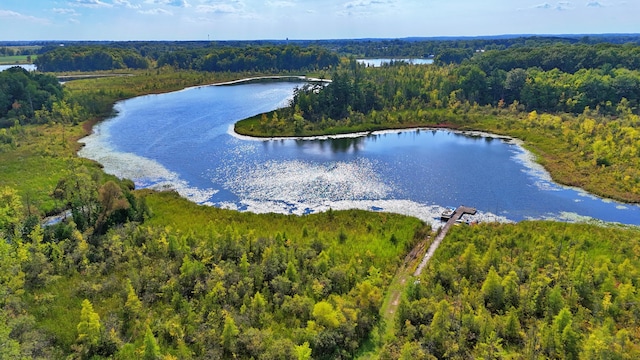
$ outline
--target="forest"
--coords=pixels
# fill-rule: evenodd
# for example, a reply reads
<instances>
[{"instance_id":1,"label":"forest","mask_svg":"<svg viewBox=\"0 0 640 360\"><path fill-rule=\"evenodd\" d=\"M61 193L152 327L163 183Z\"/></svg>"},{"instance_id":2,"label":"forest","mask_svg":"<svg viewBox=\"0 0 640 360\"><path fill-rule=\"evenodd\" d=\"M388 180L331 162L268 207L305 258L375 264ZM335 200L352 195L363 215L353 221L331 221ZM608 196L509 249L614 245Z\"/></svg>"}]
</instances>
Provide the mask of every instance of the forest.
<instances>
[{"instance_id":1,"label":"forest","mask_svg":"<svg viewBox=\"0 0 640 360\"><path fill-rule=\"evenodd\" d=\"M313 71L337 65L339 57L334 53L320 47L276 46L214 47L177 47L157 44L153 46L140 46L140 51L130 45L121 47L93 46L62 46L51 49L38 56L35 63L40 71L51 72L115 70L124 69L147 69L153 64L158 67L170 66L176 69L218 72L267 71L275 73L283 71Z\"/></svg>"},{"instance_id":2,"label":"forest","mask_svg":"<svg viewBox=\"0 0 640 360\"><path fill-rule=\"evenodd\" d=\"M54 75L14 68L0 73L4 101L0 144L0 359L201 359L470 359L636 359L640 354L638 289L640 230L616 225L534 221L454 227L419 278L409 276L437 231L414 218L380 212L334 211L302 216L245 213L196 205L171 192L136 190L133 182L105 174L98 164L77 157L78 139L91 131L91 124L110 115L117 100L293 69L293 65L260 68L250 61L236 70L199 71L205 58L226 54L229 64L269 54L279 57L298 46L262 44L251 50L230 46L213 51L198 42L193 52L177 49L182 45L136 43L107 46L109 54L134 50L155 67L167 47L184 63L129 71L131 76L78 80L60 86ZM638 110L640 75L632 64L638 46L579 39L498 39L504 46L477 53L474 39L439 43L453 48L472 49L471 57L458 62L419 66L397 62L381 68L366 68L338 51L326 53L337 62L321 72L333 80L329 86L300 87L289 107L239 123L237 128L260 135L293 135L426 126L485 130L521 138L553 176L570 184L630 202L640 202L640 142ZM398 43L397 54L424 45L421 41L343 42L371 50L383 43ZM540 55L554 53L564 70L528 63ZM300 48L298 55L325 53L314 44L310 49ZM400 294L396 312L389 312L393 292ZM314 64L295 71L320 71Z\"/></svg>"},{"instance_id":3,"label":"forest","mask_svg":"<svg viewBox=\"0 0 640 360\"><path fill-rule=\"evenodd\" d=\"M20 216L20 200L14 192L4 188L2 198L8 221L1 224L5 240L0 244L2 307L0 341L9 345L2 351L6 357L57 358L69 356L80 358L222 358L291 359L300 354L318 359L352 358L363 341L377 325L384 288L403 254L426 229L418 220L397 215L368 213L360 211L332 212L300 218L277 215L254 215L194 205L174 194L131 194L125 185L108 180L101 185L100 173L80 166L73 175L62 180L53 192L63 201L82 206L73 209L72 220L44 228Z\"/></svg>"},{"instance_id":4,"label":"forest","mask_svg":"<svg viewBox=\"0 0 640 360\"><path fill-rule=\"evenodd\" d=\"M54 104L59 100L63 100L63 90L58 80L53 75L38 73L31 73L19 67L14 67L0 73L0 128L7 128L14 125L16 121L21 124L34 123L44 123L49 122L46 115L54 111Z\"/></svg>"},{"instance_id":5,"label":"forest","mask_svg":"<svg viewBox=\"0 0 640 360\"><path fill-rule=\"evenodd\" d=\"M622 231L591 226L556 223L525 222L515 225L485 224L475 228L457 227L447 238L419 280L408 286L398 312L395 340L385 347L379 358L424 359L467 359L471 358L498 359L516 358L545 359L634 359L640 357L640 349L637 280L639 243L637 231Z\"/></svg>"},{"instance_id":6,"label":"forest","mask_svg":"<svg viewBox=\"0 0 640 360\"><path fill-rule=\"evenodd\" d=\"M60 46L37 57L35 64L39 70L45 72L88 71L112 70L121 69L145 69L149 67L149 61L133 50L129 49L121 49L103 46Z\"/></svg>"},{"instance_id":7,"label":"forest","mask_svg":"<svg viewBox=\"0 0 640 360\"><path fill-rule=\"evenodd\" d=\"M497 69L508 71L517 68L527 68L538 67L545 71L557 69L561 72L573 74L583 69L599 69L608 70L618 68L622 68L630 70L640 70L640 46L632 44L624 44L620 45L605 43L591 45L583 44L570 45L557 43L549 46L539 46L535 47L527 46L510 48L505 50L488 49L472 59L471 63L477 64L484 72L490 73Z\"/></svg>"},{"instance_id":8,"label":"forest","mask_svg":"<svg viewBox=\"0 0 640 360\"><path fill-rule=\"evenodd\" d=\"M178 51L162 54L157 61L158 66L168 65L178 69L186 69L202 71L223 72L229 71L233 72L242 71L269 71L273 72L288 71L315 71L332 67L337 65L339 60L336 54L325 49L312 47L306 48L295 46L265 46L261 47L229 48Z\"/></svg>"}]
</instances>

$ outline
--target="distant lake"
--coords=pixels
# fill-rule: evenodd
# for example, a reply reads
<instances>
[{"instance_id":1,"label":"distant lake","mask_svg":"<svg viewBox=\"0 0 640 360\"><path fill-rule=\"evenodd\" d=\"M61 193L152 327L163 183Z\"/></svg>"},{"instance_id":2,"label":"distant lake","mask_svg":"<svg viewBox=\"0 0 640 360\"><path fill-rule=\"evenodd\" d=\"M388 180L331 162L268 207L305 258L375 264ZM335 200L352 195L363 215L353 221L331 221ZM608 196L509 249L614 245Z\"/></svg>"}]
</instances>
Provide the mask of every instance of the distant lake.
<instances>
[{"instance_id":1,"label":"distant lake","mask_svg":"<svg viewBox=\"0 0 640 360\"><path fill-rule=\"evenodd\" d=\"M551 181L547 173L514 141L444 130L419 130L391 131L334 138L256 140L234 135L232 129L235 121L286 105L299 83L272 83L200 87L167 94L138 97L116 104L118 115L96 126L94 134L82 140L86 144L79 155L101 162L108 173L132 179L141 188L173 189L194 202L242 211L305 214L324 210L353 208L400 213L414 216L435 224L444 207L463 205L475 207L480 211L479 220L505 220L544 219L574 220L589 218L640 225L640 207L601 199L581 191L557 185Z\"/></svg>"},{"instance_id":2,"label":"distant lake","mask_svg":"<svg viewBox=\"0 0 640 360\"><path fill-rule=\"evenodd\" d=\"M399 59L381 58L376 59L357 59L356 61L361 64L365 64L367 66L376 67L380 67L384 64L388 64L394 61L401 61L416 65L433 64L433 59L425 59L419 58L413 59L407 58Z\"/></svg>"},{"instance_id":3,"label":"distant lake","mask_svg":"<svg viewBox=\"0 0 640 360\"><path fill-rule=\"evenodd\" d=\"M3 71L8 69L12 67L18 66L23 68L27 70L28 71L36 71L37 69L36 65L32 64L15 64L11 65L0 65L0 71Z\"/></svg>"}]
</instances>

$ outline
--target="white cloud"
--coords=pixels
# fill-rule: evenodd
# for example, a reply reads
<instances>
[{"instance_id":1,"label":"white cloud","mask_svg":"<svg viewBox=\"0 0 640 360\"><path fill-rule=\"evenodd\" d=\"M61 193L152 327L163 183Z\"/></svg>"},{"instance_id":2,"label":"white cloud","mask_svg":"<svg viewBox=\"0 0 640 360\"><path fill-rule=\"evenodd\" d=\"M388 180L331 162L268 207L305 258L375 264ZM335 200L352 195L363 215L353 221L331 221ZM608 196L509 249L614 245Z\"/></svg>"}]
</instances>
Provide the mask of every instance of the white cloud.
<instances>
[{"instance_id":1,"label":"white cloud","mask_svg":"<svg viewBox=\"0 0 640 360\"><path fill-rule=\"evenodd\" d=\"M550 10L554 10L561 11L574 9L574 8L571 2L567 1L563 1L559 2L554 5L548 3L544 3L537 5L534 6L534 8L539 9Z\"/></svg>"},{"instance_id":2,"label":"white cloud","mask_svg":"<svg viewBox=\"0 0 640 360\"><path fill-rule=\"evenodd\" d=\"M296 5L295 2L289 1L267 1L267 5L273 7L293 7Z\"/></svg>"},{"instance_id":3,"label":"white cloud","mask_svg":"<svg viewBox=\"0 0 640 360\"><path fill-rule=\"evenodd\" d=\"M170 11L164 9L156 8L157 9L143 10L139 11L140 14L151 15L172 15L174 14Z\"/></svg>"},{"instance_id":4,"label":"white cloud","mask_svg":"<svg viewBox=\"0 0 640 360\"><path fill-rule=\"evenodd\" d=\"M126 0L113 0L114 4L120 6L125 6L126 8L133 9L137 9L141 8L141 5L137 4L133 5L130 1Z\"/></svg>"},{"instance_id":5,"label":"white cloud","mask_svg":"<svg viewBox=\"0 0 640 360\"><path fill-rule=\"evenodd\" d=\"M166 5L170 6L186 8L192 6L186 1L188 0L147 0L145 1L147 4L162 5Z\"/></svg>"},{"instance_id":6,"label":"white cloud","mask_svg":"<svg viewBox=\"0 0 640 360\"><path fill-rule=\"evenodd\" d=\"M16 20L21 20L36 23L47 24L50 22L46 19L40 18L28 15L25 15L14 11L8 10L4 10L0 9L0 18L6 18Z\"/></svg>"},{"instance_id":7,"label":"white cloud","mask_svg":"<svg viewBox=\"0 0 640 360\"><path fill-rule=\"evenodd\" d=\"M87 7L91 8L108 7L113 7L113 5L108 3L103 2L99 0L76 0L73 2L68 3L73 6Z\"/></svg>"},{"instance_id":8,"label":"white cloud","mask_svg":"<svg viewBox=\"0 0 640 360\"><path fill-rule=\"evenodd\" d=\"M344 7L348 9L361 8L367 8L378 5L389 5L393 2L392 1L386 0L358 0L354 1L351 1L344 4Z\"/></svg>"},{"instance_id":9,"label":"white cloud","mask_svg":"<svg viewBox=\"0 0 640 360\"><path fill-rule=\"evenodd\" d=\"M597 1L591 1L586 4L587 7L600 8L604 7L606 6Z\"/></svg>"},{"instance_id":10,"label":"white cloud","mask_svg":"<svg viewBox=\"0 0 640 360\"><path fill-rule=\"evenodd\" d=\"M567 1L562 1L564 2L559 2L556 8L558 10L568 10L573 9L573 6L571 2Z\"/></svg>"},{"instance_id":11,"label":"white cloud","mask_svg":"<svg viewBox=\"0 0 640 360\"><path fill-rule=\"evenodd\" d=\"M80 15L73 9L63 8L53 8L52 11L53 12L57 14L66 15L76 16Z\"/></svg>"},{"instance_id":12,"label":"white cloud","mask_svg":"<svg viewBox=\"0 0 640 360\"><path fill-rule=\"evenodd\" d=\"M242 9L229 4L215 4L211 5L200 5L197 7L197 11L202 13L225 14L237 14L243 11Z\"/></svg>"}]
</instances>

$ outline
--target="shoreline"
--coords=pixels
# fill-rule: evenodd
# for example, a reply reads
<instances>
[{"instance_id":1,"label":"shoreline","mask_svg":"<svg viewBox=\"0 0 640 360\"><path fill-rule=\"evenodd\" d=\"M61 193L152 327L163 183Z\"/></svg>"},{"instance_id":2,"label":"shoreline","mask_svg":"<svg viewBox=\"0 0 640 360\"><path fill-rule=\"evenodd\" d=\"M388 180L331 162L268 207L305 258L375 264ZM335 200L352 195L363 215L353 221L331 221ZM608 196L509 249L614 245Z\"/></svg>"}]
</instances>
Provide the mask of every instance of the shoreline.
<instances>
[{"instance_id":1,"label":"shoreline","mask_svg":"<svg viewBox=\"0 0 640 360\"><path fill-rule=\"evenodd\" d=\"M303 136L281 136L277 137L269 136L262 137L241 134L234 130L237 122L230 125L228 131L230 135L242 140L257 141L290 140L317 140L362 137L377 134L422 130L426 131L439 130L444 130L468 136L476 136L501 140L514 143L530 154L529 162L543 170L549 180L565 188L579 191L587 195L625 205L640 206L640 202L633 202L592 192L580 187L567 184L557 180L549 170L537 160L539 156L529 149L525 141L514 137L492 133L480 130L470 130L460 129L448 124L424 126L416 125L399 128L391 128L376 130L335 134ZM313 82L331 82L331 80L313 78L309 78L303 75L299 76L289 75L277 75L273 76L261 76L201 85L186 87L180 90L168 91L166 93L183 91L210 86L227 86L274 81L290 81ZM84 145L79 140L92 134L94 126L113 116L114 115L85 120L83 127L85 134L76 140L76 157L79 151ZM112 105L112 111L118 102L130 99L130 98L115 101ZM151 93L143 95L134 97L156 95L160 93ZM526 166L534 170L539 171L531 166Z\"/></svg>"},{"instance_id":2,"label":"shoreline","mask_svg":"<svg viewBox=\"0 0 640 360\"><path fill-rule=\"evenodd\" d=\"M330 209L337 210L358 209L376 212L388 212L401 214L418 218L437 228L442 224L435 220L446 207L443 203L434 204L418 203L405 199L342 201L327 203L322 202L316 203L312 206L294 202L286 202L287 206L283 207L279 201L269 201L265 202L249 200L244 200L239 203L229 202L212 202L208 200L209 196L213 195L217 188L192 188L182 181L176 173L163 173L161 165L155 164L152 174L160 176L156 179L149 175L147 180L135 184L144 188L150 188L158 191L167 190L173 190L177 192L183 197L195 203L243 212L260 213L267 213L272 212L284 214L301 216L307 214L306 210L311 209L315 212L321 212ZM433 130L467 136L484 136L499 140L505 145L512 146L512 160L524 166L526 172L543 182L550 181L548 173L535 161L531 153L519 146L519 140L485 132L434 128L421 128L426 131ZM515 222L531 220L541 221L550 220L555 221L597 223L604 226L638 226L623 223L609 222L595 218L584 217L572 212L561 213L551 216L546 216L516 220L510 219L508 215L487 211L481 213L479 217L470 219L482 222ZM105 155L104 151L99 151L109 159L113 160L123 155L118 153ZM134 179L135 175L131 177L123 173L108 171L106 172L121 177ZM593 199L598 197L581 189L573 189ZM376 131L375 134L397 134L398 130ZM368 132L358 134L344 134L338 137L368 136ZM136 160L125 155L124 163ZM104 171L114 162L106 161ZM413 129L402 129L403 132L416 131ZM250 139L254 141L271 141L263 139ZM555 185L567 189L571 188L555 183ZM229 132L230 126L226 132L228 136L232 136ZM88 155L97 162L103 162ZM312 141L318 138L305 138ZM484 141L481 137L475 141ZM142 165L139 169L148 168Z\"/></svg>"},{"instance_id":3,"label":"shoreline","mask_svg":"<svg viewBox=\"0 0 640 360\"><path fill-rule=\"evenodd\" d=\"M249 141L270 141L293 140L320 140L363 137L373 135L396 133L415 131L446 131L471 137L477 137L488 138L510 142L518 143L518 145L525 144L522 140L513 137L477 130L465 130L452 127L438 126L421 126L398 128L391 128L378 130L322 135L296 136L278 136L266 137L246 135L239 133L235 130L235 123L229 126L228 133L232 136L239 139Z\"/></svg>"},{"instance_id":4,"label":"shoreline","mask_svg":"<svg viewBox=\"0 0 640 360\"><path fill-rule=\"evenodd\" d=\"M261 141L265 142L270 141L297 140L308 141L353 138L366 137L372 135L377 135L392 134L404 132L421 131L446 131L455 134L471 137L475 137L488 138L498 140L518 146L524 153L517 158L530 170L543 180L552 182L564 188L582 193L586 196L590 196L605 201L610 201L625 205L639 205L638 203L626 202L592 193L582 188L561 183L552 178L552 174L541 164L537 160L537 155L525 147L525 142L519 138L478 130L463 130L450 127L425 126L420 128L420 126L405 128L380 130L327 135L301 136L263 137L258 137L237 133L234 128L234 125L230 125L228 133L235 138L246 141Z\"/></svg>"},{"instance_id":5,"label":"shoreline","mask_svg":"<svg viewBox=\"0 0 640 360\"><path fill-rule=\"evenodd\" d=\"M192 89L196 89L211 86L232 86L236 85L257 83L276 82L282 81L283 82L298 82L321 83L330 83L332 80L316 78L312 78L302 75L298 76L294 75L275 75L273 76L262 76L246 78L241 79L208 84L193 86L186 87L183 89L176 91L184 91ZM149 95L155 95L153 94L146 94ZM140 96L146 96L145 94Z\"/></svg>"}]
</instances>

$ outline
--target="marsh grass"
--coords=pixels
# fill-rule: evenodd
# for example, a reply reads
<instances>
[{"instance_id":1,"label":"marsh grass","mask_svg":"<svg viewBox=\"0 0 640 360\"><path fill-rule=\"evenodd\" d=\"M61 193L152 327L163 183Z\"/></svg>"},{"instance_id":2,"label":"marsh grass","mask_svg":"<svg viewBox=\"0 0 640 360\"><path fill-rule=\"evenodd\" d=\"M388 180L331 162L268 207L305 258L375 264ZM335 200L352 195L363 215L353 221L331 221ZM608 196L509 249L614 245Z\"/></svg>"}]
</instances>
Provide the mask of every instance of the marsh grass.
<instances>
[{"instance_id":1,"label":"marsh grass","mask_svg":"<svg viewBox=\"0 0 640 360\"><path fill-rule=\"evenodd\" d=\"M0 150L0 186L7 186L17 189L24 201L46 213L55 211L58 206L50 196L59 179L68 174L76 163L80 162L88 165L91 162L78 159L75 154L78 148L77 140L86 134L86 130L80 125L75 126L55 124L33 125L8 129L15 142L10 145L3 145Z\"/></svg>"},{"instance_id":2,"label":"marsh grass","mask_svg":"<svg viewBox=\"0 0 640 360\"><path fill-rule=\"evenodd\" d=\"M273 238L279 236L288 241L304 244L319 241L330 249L341 259L362 258L366 257L374 260L378 268L385 271L385 276L390 278L404 255L419 239L413 238L416 231L425 226L419 219L388 213L377 213L358 210L333 211L301 216L296 216L277 214L258 214L234 211L198 205L181 198L174 192L153 193L149 192L146 196L146 202L154 216L147 222L151 226L167 226L183 234L192 234L196 236L205 236L212 233L223 234L229 225L236 231L242 234L252 234L256 237ZM392 236L396 239L396 245L391 242Z\"/></svg>"}]
</instances>

